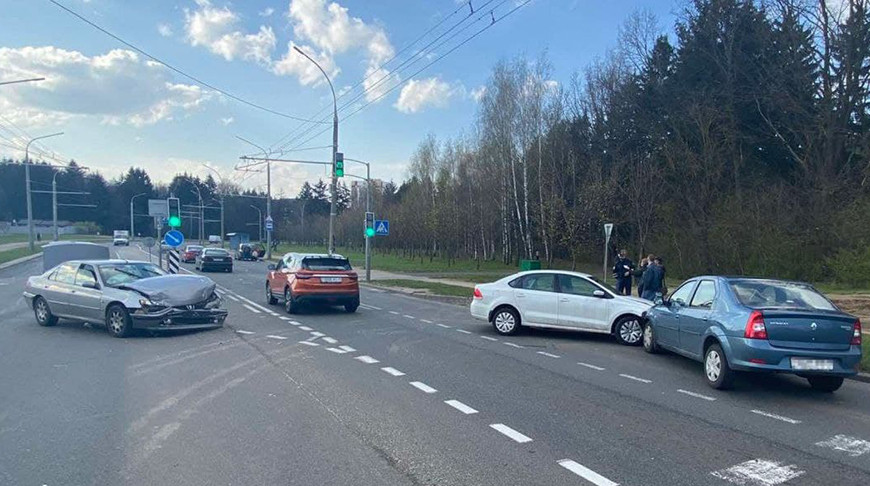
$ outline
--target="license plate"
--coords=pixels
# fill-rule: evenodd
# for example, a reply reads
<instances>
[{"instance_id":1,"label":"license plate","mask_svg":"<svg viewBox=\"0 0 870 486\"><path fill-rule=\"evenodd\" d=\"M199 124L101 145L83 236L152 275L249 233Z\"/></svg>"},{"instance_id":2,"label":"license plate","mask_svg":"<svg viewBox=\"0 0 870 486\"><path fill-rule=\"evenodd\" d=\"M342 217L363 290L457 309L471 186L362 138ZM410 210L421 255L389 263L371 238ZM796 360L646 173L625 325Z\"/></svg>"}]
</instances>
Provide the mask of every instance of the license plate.
<instances>
[{"instance_id":1,"label":"license plate","mask_svg":"<svg viewBox=\"0 0 870 486\"><path fill-rule=\"evenodd\" d=\"M811 370L830 371L834 369L834 365L833 360L824 359L791 358L791 365L794 370Z\"/></svg>"},{"instance_id":2,"label":"license plate","mask_svg":"<svg viewBox=\"0 0 870 486\"><path fill-rule=\"evenodd\" d=\"M320 279L322 283L340 283L342 279L340 278L342 277L321 277L321 279Z\"/></svg>"}]
</instances>

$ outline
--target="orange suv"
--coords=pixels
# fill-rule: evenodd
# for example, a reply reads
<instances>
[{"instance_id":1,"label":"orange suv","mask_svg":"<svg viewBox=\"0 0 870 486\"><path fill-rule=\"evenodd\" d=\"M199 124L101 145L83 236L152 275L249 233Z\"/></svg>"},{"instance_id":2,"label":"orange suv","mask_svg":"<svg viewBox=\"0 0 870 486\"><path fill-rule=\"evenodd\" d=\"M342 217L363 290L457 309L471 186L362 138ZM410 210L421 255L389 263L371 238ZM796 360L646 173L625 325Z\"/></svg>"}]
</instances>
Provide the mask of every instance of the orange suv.
<instances>
[{"instance_id":1,"label":"orange suv","mask_svg":"<svg viewBox=\"0 0 870 486\"><path fill-rule=\"evenodd\" d=\"M269 265L266 283L266 300L271 305L277 304L281 297L288 313L294 313L300 306L311 303L317 303L329 305L343 305L346 311L350 313L355 312L360 305L358 278L357 273L352 270L349 260L341 255L286 253L278 263Z\"/></svg>"}]
</instances>

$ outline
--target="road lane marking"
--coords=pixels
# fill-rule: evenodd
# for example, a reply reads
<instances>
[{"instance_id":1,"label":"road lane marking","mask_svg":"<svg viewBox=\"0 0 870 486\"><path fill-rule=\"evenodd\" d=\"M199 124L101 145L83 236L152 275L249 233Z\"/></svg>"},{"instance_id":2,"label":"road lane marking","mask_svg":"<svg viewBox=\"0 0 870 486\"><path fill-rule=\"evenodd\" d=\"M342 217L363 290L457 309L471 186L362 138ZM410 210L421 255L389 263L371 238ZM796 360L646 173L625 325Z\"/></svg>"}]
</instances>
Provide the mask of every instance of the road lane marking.
<instances>
[{"instance_id":1,"label":"road lane marking","mask_svg":"<svg viewBox=\"0 0 870 486\"><path fill-rule=\"evenodd\" d=\"M595 370L599 371L603 371L606 369L605 368L590 364L583 362L579 362L576 364Z\"/></svg>"},{"instance_id":2,"label":"road lane marking","mask_svg":"<svg viewBox=\"0 0 870 486\"><path fill-rule=\"evenodd\" d=\"M414 382L410 382L410 386L411 385L420 390L428 394L434 393L438 391L422 382L416 381Z\"/></svg>"},{"instance_id":3,"label":"road lane marking","mask_svg":"<svg viewBox=\"0 0 870 486\"><path fill-rule=\"evenodd\" d=\"M288 339L287 337L276 335L267 335L266 337L271 339L284 340Z\"/></svg>"},{"instance_id":4,"label":"road lane marking","mask_svg":"<svg viewBox=\"0 0 870 486\"><path fill-rule=\"evenodd\" d=\"M650 380L641 378L626 374L619 374L619 376L632 380L644 383L652 383L652 381Z\"/></svg>"},{"instance_id":5,"label":"road lane marking","mask_svg":"<svg viewBox=\"0 0 870 486\"><path fill-rule=\"evenodd\" d=\"M296 326L301 325L301 323L297 321L293 320L290 320L289 323Z\"/></svg>"},{"instance_id":6,"label":"road lane marking","mask_svg":"<svg viewBox=\"0 0 870 486\"><path fill-rule=\"evenodd\" d=\"M483 339L495 342L496 341L499 339L488 336L481 335L480 337Z\"/></svg>"},{"instance_id":7,"label":"road lane marking","mask_svg":"<svg viewBox=\"0 0 870 486\"><path fill-rule=\"evenodd\" d=\"M254 334L254 332L243 330L236 330L236 333L246 335L250 335Z\"/></svg>"},{"instance_id":8,"label":"road lane marking","mask_svg":"<svg viewBox=\"0 0 870 486\"><path fill-rule=\"evenodd\" d=\"M308 341L299 341L299 344L302 344L310 346L319 346L319 344L314 342Z\"/></svg>"},{"instance_id":9,"label":"road lane marking","mask_svg":"<svg viewBox=\"0 0 870 486\"><path fill-rule=\"evenodd\" d=\"M336 348L331 347L326 349L329 351L338 354L344 354L348 352L343 350Z\"/></svg>"},{"instance_id":10,"label":"road lane marking","mask_svg":"<svg viewBox=\"0 0 870 486\"><path fill-rule=\"evenodd\" d=\"M370 305L367 306L371 308L371 309L379 311L384 310L381 308L376 306Z\"/></svg>"},{"instance_id":11,"label":"road lane marking","mask_svg":"<svg viewBox=\"0 0 870 486\"><path fill-rule=\"evenodd\" d=\"M853 457L857 457L869 452L870 452L870 442L852 437L841 435L837 435L825 441L815 443L818 446L844 452Z\"/></svg>"},{"instance_id":12,"label":"road lane marking","mask_svg":"<svg viewBox=\"0 0 870 486\"><path fill-rule=\"evenodd\" d=\"M538 351L537 354L538 354L552 358L561 358L559 357L561 356L542 351Z\"/></svg>"},{"instance_id":13,"label":"road lane marking","mask_svg":"<svg viewBox=\"0 0 870 486\"><path fill-rule=\"evenodd\" d=\"M321 337L325 336L325 334L321 332L313 331L309 333L314 337Z\"/></svg>"},{"instance_id":14,"label":"road lane marking","mask_svg":"<svg viewBox=\"0 0 870 486\"><path fill-rule=\"evenodd\" d=\"M283 316L280 316L279 319L285 321L290 321L291 319L287 317Z\"/></svg>"},{"instance_id":15,"label":"road lane marking","mask_svg":"<svg viewBox=\"0 0 870 486\"><path fill-rule=\"evenodd\" d=\"M678 389L677 391L686 395L705 400L710 401L716 401L716 398L701 394L681 389Z\"/></svg>"},{"instance_id":16,"label":"road lane marking","mask_svg":"<svg viewBox=\"0 0 870 486\"><path fill-rule=\"evenodd\" d=\"M443 402L454 408L465 414L474 414L478 413L478 411L467 405L457 400L447 400Z\"/></svg>"},{"instance_id":17,"label":"road lane marking","mask_svg":"<svg viewBox=\"0 0 870 486\"><path fill-rule=\"evenodd\" d=\"M505 345L510 346L516 348L523 349L523 346L510 342L504 342Z\"/></svg>"},{"instance_id":18,"label":"road lane marking","mask_svg":"<svg viewBox=\"0 0 870 486\"><path fill-rule=\"evenodd\" d=\"M495 424L490 424L490 427L519 443L525 443L533 441L531 438L501 423Z\"/></svg>"},{"instance_id":19,"label":"road lane marking","mask_svg":"<svg viewBox=\"0 0 870 486\"><path fill-rule=\"evenodd\" d=\"M337 342L337 340L331 337L327 336L326 336L321 339L329 344L336 344Z\"/></svg>"},{"instance_id":20,"label":"road lane marking","mask_svg":"<svg viewBox=\"0 0 870 486\"><path fill-rule=\"evenodd\" d=\"M339 348L348 352L354 352L357 350L347 345L341 345L343 346L339 346Z\"/></svg>"},{"instance_id":21,"label":"road lane marking","mask_svg":"<svg viewBox=\"0 0 870 486\"><path fill-rule=\"evenodd\" d=\"M444 328L450 328L451 326L446 325L442 324L438 323L440 324L435 324L438 326Z\"/></svg>"},{"instance_id":22,"label":"road lane marking","mask_svg":"<svg viewBox=\"0 0 870 486\"><path fill-rule=\"evenodd\" d=\"M260 310L267 313L274 312L256 303L251 300L244 297L240 295L236 294L237 297L243 301Z\"/></svg>"},{"instance_id":23,"label":"road lane marking","mask_svg":"<svg viewBox=\"0 0 870 486\"><path fill-rule=\"evenodd\" d=\"M305 326L300 326L299 329L305 331L312 331L313 329L309 327Z\"/></svg>"},{"instance_id":24,"label":"road lane marking","mask_svg":"<svg viewBox=\"0 0 870 486\"><path fill-rule=\"evenodd\" d=\"M399 312L393 311L389 311L390 314L399 315Z\"/></svg>"},{"instance_id":25,"label":"road lane marking","mask_svg":"<svg viewBox=\"0 0 870 486\"><path fill-rule=\"evenodd\" d=\"M569 459L564 459L557 462L559 465L586 480L598 486L618 486L618 484L610 480L574 461Z\"/></svg>"},{"instance_id":26,"label":"road lane marking","mask_svg":"<svg viewBox=\"0 0 870 486\"><path fill-rule=\"evenodd\" d=\"M214 291L221 295L222 295L226 293L226 291L221 289L221 288L216 287Z\"/></svg>"},{"instance_id":27,"label":"road lane marking","mask_svg":"<svg viewBox=\"0 0 870 486\"><path fill-rule=\"evenodd\" d=\"M391 367L382 367L381 370L395 377L403 376L406 374L405 373Z\"/></svg>"},{"instance_id":28,"label":"road lane marking","mask_svg":"<svg viewBox=\"0 0 870 486\"><path fill-rule=\"evenodd\" d=\"M800 470L794 465L782 465L776 462L762 459L754 459L736 465L726 469L712 472L711 475L735 484L741 485L760 486L773 486L781 484L805 474L805 471Z\"/></svg>"},{"instance_id":29,"label":"road lane marking","mask_svg":"<svg viewBox=\"0 0 870 486\"><path fill-rule=\"evenodd\" d=\"M380 289L370 288L366 290L368 290L374 292L381 293L385 293L385 291Z\"/></svg>"},{"instance_id":30,"label":"road lane marking","mask_svg":"<svg viewBox=\"0 0 870 486\"><path fill-rule=\"evenodd\" d=\"M272 316L275 317L279 317L279 314L276 313L272 311L268 311L267 313Z\"/></svg>"},{"instance_id":31,"label":"road lane marking","mask_svg":"<svg viewBox=\"0 0 870 486\"><path fill-rule=\"evenodd\" d=\"M250 311L254 313L258 314L262 313L260 311L246 304L243 304L244 307Z\"/></svg>"},{"instance_id":32,"label":"road lane marking","mask_svg":"<svg viewBox=\"0 0 870 486\"><path fill-rule=\"evenodd\" d=\"M420 319L422 320L420 321L428 324L432 324L433 322L429 320L425 319Z\"/></svg>"},{"instance_id":33,"label":"road lane marking","mask_svg":"<svg viewBox=\"0 0 870 486\"><path fill-rule=\"evenodd\" d=\"M409 315L403 315L403 317L411 319L417 319L413 316Z\"/></svg>"},{"instance_id":34,"label":"road lane marking","mask_svg":"<svg viewBox=\"0 0 870 486\"><path fill-rule=\"evenodd\" d=\"M228 294L227 294L224 296L236 302L240 302L240 300L232 295Z\"/></svg>"},{"instance_id":35,"label":"road lane marking","mask_svg":"<svg viewBox=\"0 0 870 486\"><path fill-rule=\"evenodd\" d=\"M353 358L367 364L374 364L379 362L378 360L371 357L367 355L364 355Z\"/></svg>"},{"instance_id":36,"label":"road lane marking","mask_svg":"<svg viewBox=\"0 0 870 486\"><path fill-rule=\"evenodd\" d=\"M778 420L792 424L800 424L802 421L764 411L760 410L752 410L752 414L753 413L770 418Z\"/></svg>"},{"instance_id":37,"label":"road lane marking","mask_svg":"<svg viewBox=\"0 0 870 486\"><path fill-rule=\"evenodd\" d=\"M459 332L465 334L472 334L471 332L463 329L456 329L458 333Z\"/></svg>"}]
</instances>

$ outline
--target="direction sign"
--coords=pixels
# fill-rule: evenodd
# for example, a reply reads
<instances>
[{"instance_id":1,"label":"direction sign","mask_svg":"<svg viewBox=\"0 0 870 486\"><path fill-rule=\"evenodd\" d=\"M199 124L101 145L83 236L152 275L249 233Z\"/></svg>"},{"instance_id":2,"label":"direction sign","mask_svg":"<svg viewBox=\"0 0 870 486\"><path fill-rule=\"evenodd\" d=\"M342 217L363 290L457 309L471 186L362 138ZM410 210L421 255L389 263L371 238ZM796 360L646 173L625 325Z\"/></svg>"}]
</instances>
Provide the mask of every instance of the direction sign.
<instances>
[{"instance_id":1,"label":"direction sign","mask_svg":"<svg viewBox=\"0 0 870 486\"><path fill-rule=\"evenodd\" d=\"M184 237L181 231L175 230L171 230L164 234L164 242L168 245L172 247L178 247L182 245L184 241Z\"/></svg>"},{"instance_id":2,"label":"direction sign","mask_svg":"<svg viewBox=\"0 0 870 486\"><path fill-rule=\"evenodd\" d=\"M389 236L389 220L375 220L374 224L375 230L375 234L378 236Z\"/></svg>"},{"instance_id":3,"label":"direction sign","mask_svg":"<svg viewBox=\"0 0 870 486\"><path fill-rule=\"evenodd\" d=\"M612 231L614 225L611 223L608 223L604 224L605 235L608 240L611 235Z\"/></svg>"},{"instance_id":4,"label":"direction sign","mask_svg":"<svg viewBox=\"0 0 870 486\"><path fill-rule=\"evenodd\" d=\"M149 216L156 217L168 217L168 204L166 199L148 199L148 212Z\"/></svg>"},{"instance_id":5,"label":"direction sign","mask_svg":"<svg viewBox=\"0 0 870 486\"><path fill-rule=\"evenodd\" d=\"M148 248L155 246L156 242L155 238L151 237L148 237L144 239L144 245Z\"/></svg>"},{"instance_id":6,"label":"direction sign","mask_svg":"<svg viewBox=\"0 0 870 486\"><path fill-rule=\"evenodd\" d=\"M267 216L265 220L265 227L267 231L272 231L274 226L273 223L273 219L271 216Z\"/></svg>"}]
</instances>

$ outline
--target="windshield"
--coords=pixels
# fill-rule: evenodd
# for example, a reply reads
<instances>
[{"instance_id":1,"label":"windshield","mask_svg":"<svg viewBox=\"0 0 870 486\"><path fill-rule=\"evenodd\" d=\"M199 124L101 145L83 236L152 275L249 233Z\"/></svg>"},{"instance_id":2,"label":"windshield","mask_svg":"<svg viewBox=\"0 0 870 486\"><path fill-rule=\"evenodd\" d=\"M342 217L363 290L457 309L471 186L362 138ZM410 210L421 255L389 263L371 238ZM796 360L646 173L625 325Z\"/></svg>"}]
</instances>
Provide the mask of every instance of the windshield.
<instances>
[{"instance_id":1,"label":"windshield","mask_svg":"<svg viewBox=\"0 0 870 486\"><path fill-rule=\"evenodd\" d=\"M202 246L194 245L189 245L186 249L186 251L191 252L201 251L203 248Z\"/></svg>"},{"instance_id":2,"label":"windshield","mask_svg":"<svg viewBox=\"0 0 870 486\"><path fill-rule=\"evenodd\" d=\"M740 303L750 308L778 308L834 311L839 309L820 293L810 286L805 284L776 281L752 280L737 280L730 282L730 286Z\"/></svg>"},{"instance_id":3,"label":"windshield","mask_svg":"<svg viewBox=\"0 0 870 486\"><path fill-rule=\"evenodd\" d=\"M98 268L101 278L106 286L115 287L121 286L141 279L164 275L167 273L155 265L148 263L119 263L117 264L106 264L98 266Z\"/></svg>"},{"instance_id":4,"label":"windshield","mask_svg":"<svg viewBox=\"0 0 870 486\"><path fill-rule=\"evenodd\" d=\"M347 259L323 257L321 258L305 258L302 262L302 268L307 270L320 271L344 271L351 270L351 265Z\"/></svg>"},{"instance_id":5,"label":"windshield","mask_svg":"<svg viewBox=\"0 0 870 486\"><path fill-rule=\"evenodd\" d=\"M620 292L619 292L614 288L608 284L603 282L597 278L593 276L589 276L588 278L593 281L598 285L605 288L606 289L610 292L617 295L620 295Z\"/></svg>"}]
</instances>

